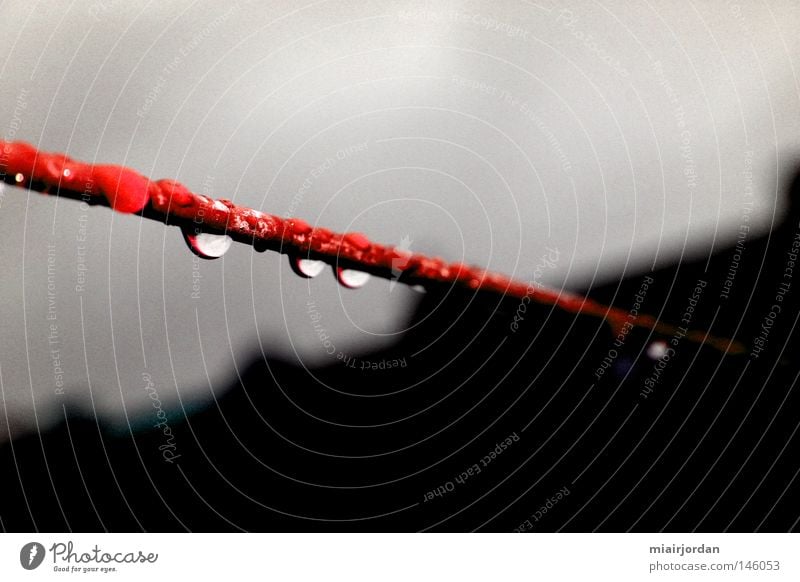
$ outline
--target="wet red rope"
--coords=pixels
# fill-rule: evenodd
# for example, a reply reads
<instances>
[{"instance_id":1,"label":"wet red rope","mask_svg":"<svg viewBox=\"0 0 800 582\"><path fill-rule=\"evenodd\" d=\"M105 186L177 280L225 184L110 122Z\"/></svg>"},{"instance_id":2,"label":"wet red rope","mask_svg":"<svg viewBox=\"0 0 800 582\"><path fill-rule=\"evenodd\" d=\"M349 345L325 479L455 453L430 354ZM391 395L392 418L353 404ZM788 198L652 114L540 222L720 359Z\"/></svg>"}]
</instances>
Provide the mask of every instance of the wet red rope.
<instances>
[{"instance_id":1,"label":"wet red rope","mask_svg":"<svg viewBox=\"0 0 800 582\"><path fill-rule=\"evenodd\" d=\"M271 249L288 254L322 260L333 265L356 269L387 278L400 278L408 284L453 284L490 291L555 307L568 312L590 315L607 321L615 333L628 324L653 330L665 335L679 335L693 342L708 344L724 352L741 353L745 348L737 342L711 336L701 331L687 331L659 322L650 315L638 315L633 322L626 311L600 304L590 299L531 285L480 269L373 243L360 233L338 234L324 228L313 228L303 220L295 218L285 219L234 204L226 199L216 200L191 192L183 185L172 180L153 181L132 169L115 165L94 165L74 160L63 154L42 152L27 143L0 141L0 180L45 193L52 193L108 205L115 210L124 213L140 213L146 217L208 233L226 234L235 240L253 245L259 250Z\"/></svg>"}]
</instances>

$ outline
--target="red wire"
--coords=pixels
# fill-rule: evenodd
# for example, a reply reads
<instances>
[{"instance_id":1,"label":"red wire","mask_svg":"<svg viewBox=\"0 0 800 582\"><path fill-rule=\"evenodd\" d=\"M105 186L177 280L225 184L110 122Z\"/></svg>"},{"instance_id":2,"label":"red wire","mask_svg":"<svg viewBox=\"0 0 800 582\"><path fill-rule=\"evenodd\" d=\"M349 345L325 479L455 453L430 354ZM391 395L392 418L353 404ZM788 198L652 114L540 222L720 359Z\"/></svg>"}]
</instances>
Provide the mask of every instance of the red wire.
<instances>
[{"instance_id":1,"label":"red wire","mask_svg":"<svg viewBox=\"0 0 800 582\"><path fill-rule=\"evenodd\" d=\"M600 304L590 299L523 283L482 269L415 254L374 243L359 233L338 234L324 228L313 228L303 220L295 218L285 219L234 204L226 199L215 200L189 191L184 185L172 180L153 181L130 168L114 165L95 165L73 160L64 154L42 152L27 143L0 141L0 180L45 193L51 193L105 204L122 213L139 213L149 218L206 232L229 235L235 240L256 246L257 250L272 249L282 253L322 260L337 267L353 268L387 278L397 278L401 272L403 282L410 284L455 284L494 292L555 307L568 312L590 315L607 321L616 334L627 322L666 335L675 335L684 330L659 322L650 315L639 315L633 323L625 311ZM733 340L717 338L700 331L689 331L682 335L690 341L710 345L724 352L741 353L745 348Z\"/></svg>"}]
</instances>

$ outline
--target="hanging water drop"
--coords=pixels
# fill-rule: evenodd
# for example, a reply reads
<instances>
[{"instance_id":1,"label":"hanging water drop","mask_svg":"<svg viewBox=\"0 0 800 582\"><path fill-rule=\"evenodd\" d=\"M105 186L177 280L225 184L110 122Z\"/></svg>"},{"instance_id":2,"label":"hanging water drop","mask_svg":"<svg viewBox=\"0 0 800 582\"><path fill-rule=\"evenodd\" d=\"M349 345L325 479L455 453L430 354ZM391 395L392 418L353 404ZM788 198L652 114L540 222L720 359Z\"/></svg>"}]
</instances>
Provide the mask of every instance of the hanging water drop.
<instances>
[{"instance_id":1,"label":"hanging water drop","mask_svg":"<svg viewBox=\"0 0 800 582\"><path fill-rule=\"evenodd\" d=\"M370 274L362 271L338 267L336 270L336 275L339 282L342 286L352 289L356 289L364 286L370 280Z\"/></svg>"},{"instance_id":2,"label":"hanging water drop","mask_svg":"<svg viewBox=\"0 0 800 582\"><path fill-rule=\"evenodd\" d=\"M659 340L651 343L647 348L647 356L654 360L659 360L663 358L667 353L668 349L667 342Z\"/></svg>"},{"instance_id":3,"label":"hanging water drop","mask_svg":"<svg viewBox=\"0 0 800 582\"><path fill-rule=\"evenodd\" d=\"M221 257L228 251L231 246L233 241L229 235L223 235L213 234L202 232L197 233L191 229L184 229L183 234L186 242L192 251L201 258L210 259L215 259Z\"/></svg>"},{"instance_id":4,"label":"hanging water drop","mask_svg":"<svg viewBox=\"0 0 800 582\"><path fill-rule=\"evenodd\" d=\"M290 266L295 273L306 278L313 278L320 274L325 269L325 263L319 260L309 259L290 255L289 258Z\"/></svg>"}]
</instances>

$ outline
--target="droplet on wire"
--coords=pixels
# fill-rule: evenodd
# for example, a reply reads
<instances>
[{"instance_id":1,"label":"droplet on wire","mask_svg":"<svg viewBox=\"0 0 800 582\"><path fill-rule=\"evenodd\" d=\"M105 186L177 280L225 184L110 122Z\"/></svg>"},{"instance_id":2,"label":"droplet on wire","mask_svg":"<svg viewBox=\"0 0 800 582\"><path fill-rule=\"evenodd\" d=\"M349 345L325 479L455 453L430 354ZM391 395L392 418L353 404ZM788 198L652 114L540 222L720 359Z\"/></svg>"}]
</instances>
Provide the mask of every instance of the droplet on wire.
<instances>
[{"instance_id":1,"label":"droplet on wire","mask_svg":"<svg viewBox=\"0 0 800 582\"><path fill-rule=\"evenodd\" d=\"M341 285L347 288L354 289L363 287L370 280L370 274L362 271L338 267L336 270L337 279Z\"/></svg>"},{"instance_id":2,"label":"droplet on wire","mask_svg":"<svg viewBox=\"0 0 800 582\"><path fill-rule=\"evenodd\" d=\"M185 241L192 251L201 258L210 259L215 259L223 256L230 248L233 241L230 236L207 233L203 232L197 233L190 229L184 229L183 233Z\"/></svg>"},{"instance_id":3,"label":"droplet on wire","mask_svg":"<svg viewBox=\"0 0 800 582\"><path fill-rule=\"evenodd\" d=\"M289 258L290 265L295 273L306 278L313 278L320 274L325 269L325 263L319 260L309 259L290 255Z\"/></svg>"},{"instance_id":4,"label":"droplet on wire","mask_svg":"<svg viewBox=\"0 0 800 582\"><path fill-rule=\"evenodd\" d=\"M647 356L654 360L659 360L663 358L667 353L668 349L667 342L659 340L651 343L647 348Z\"/></svg>"}]
</instances>

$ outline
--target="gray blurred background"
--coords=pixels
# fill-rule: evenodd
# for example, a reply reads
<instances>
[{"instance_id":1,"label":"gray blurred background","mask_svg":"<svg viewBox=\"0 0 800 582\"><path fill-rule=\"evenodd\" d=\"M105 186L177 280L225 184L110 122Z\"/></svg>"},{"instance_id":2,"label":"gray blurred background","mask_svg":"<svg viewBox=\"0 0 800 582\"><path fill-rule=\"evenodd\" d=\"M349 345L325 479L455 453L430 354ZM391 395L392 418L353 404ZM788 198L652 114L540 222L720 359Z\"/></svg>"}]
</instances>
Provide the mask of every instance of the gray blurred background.
<instances>
[{"instance_id":1,"label":"gray blurred background","mask_svg":"<svg viewBox=\"0 0 800 582\"><path fill-rule=\"evenodd\" d=\"M742 5L731 2L667 3L517 1L495 2L127 2L35 3L16 0L0 3L0 135L86 160L129 165L149 176L177 178L193 190L279 215L293 215L333 229L360 231L379 241L478 265L559 288L581 289L733 243L743 223L756 235L781 217L783 187L796 162L800 130L798 67L800 10L792 0ZM219 261L200 261L188 251L177 229L6 186L0 194L0 375L2 394L0 440L12 429L48 425L74 405L123 429L152 404L144 375L152 379L164 408L190 410L230 384L239 369L261 354L316 365L379 348L403 332L417 292L380 279L357 291L340 288L329 271L309 282L293 275L284 257L236 245ZM327 354L309 316L308 301L313 301L337 354ZM536 268L551 249L560 259L552 266Z\"/></svg>"}]
</instances>

